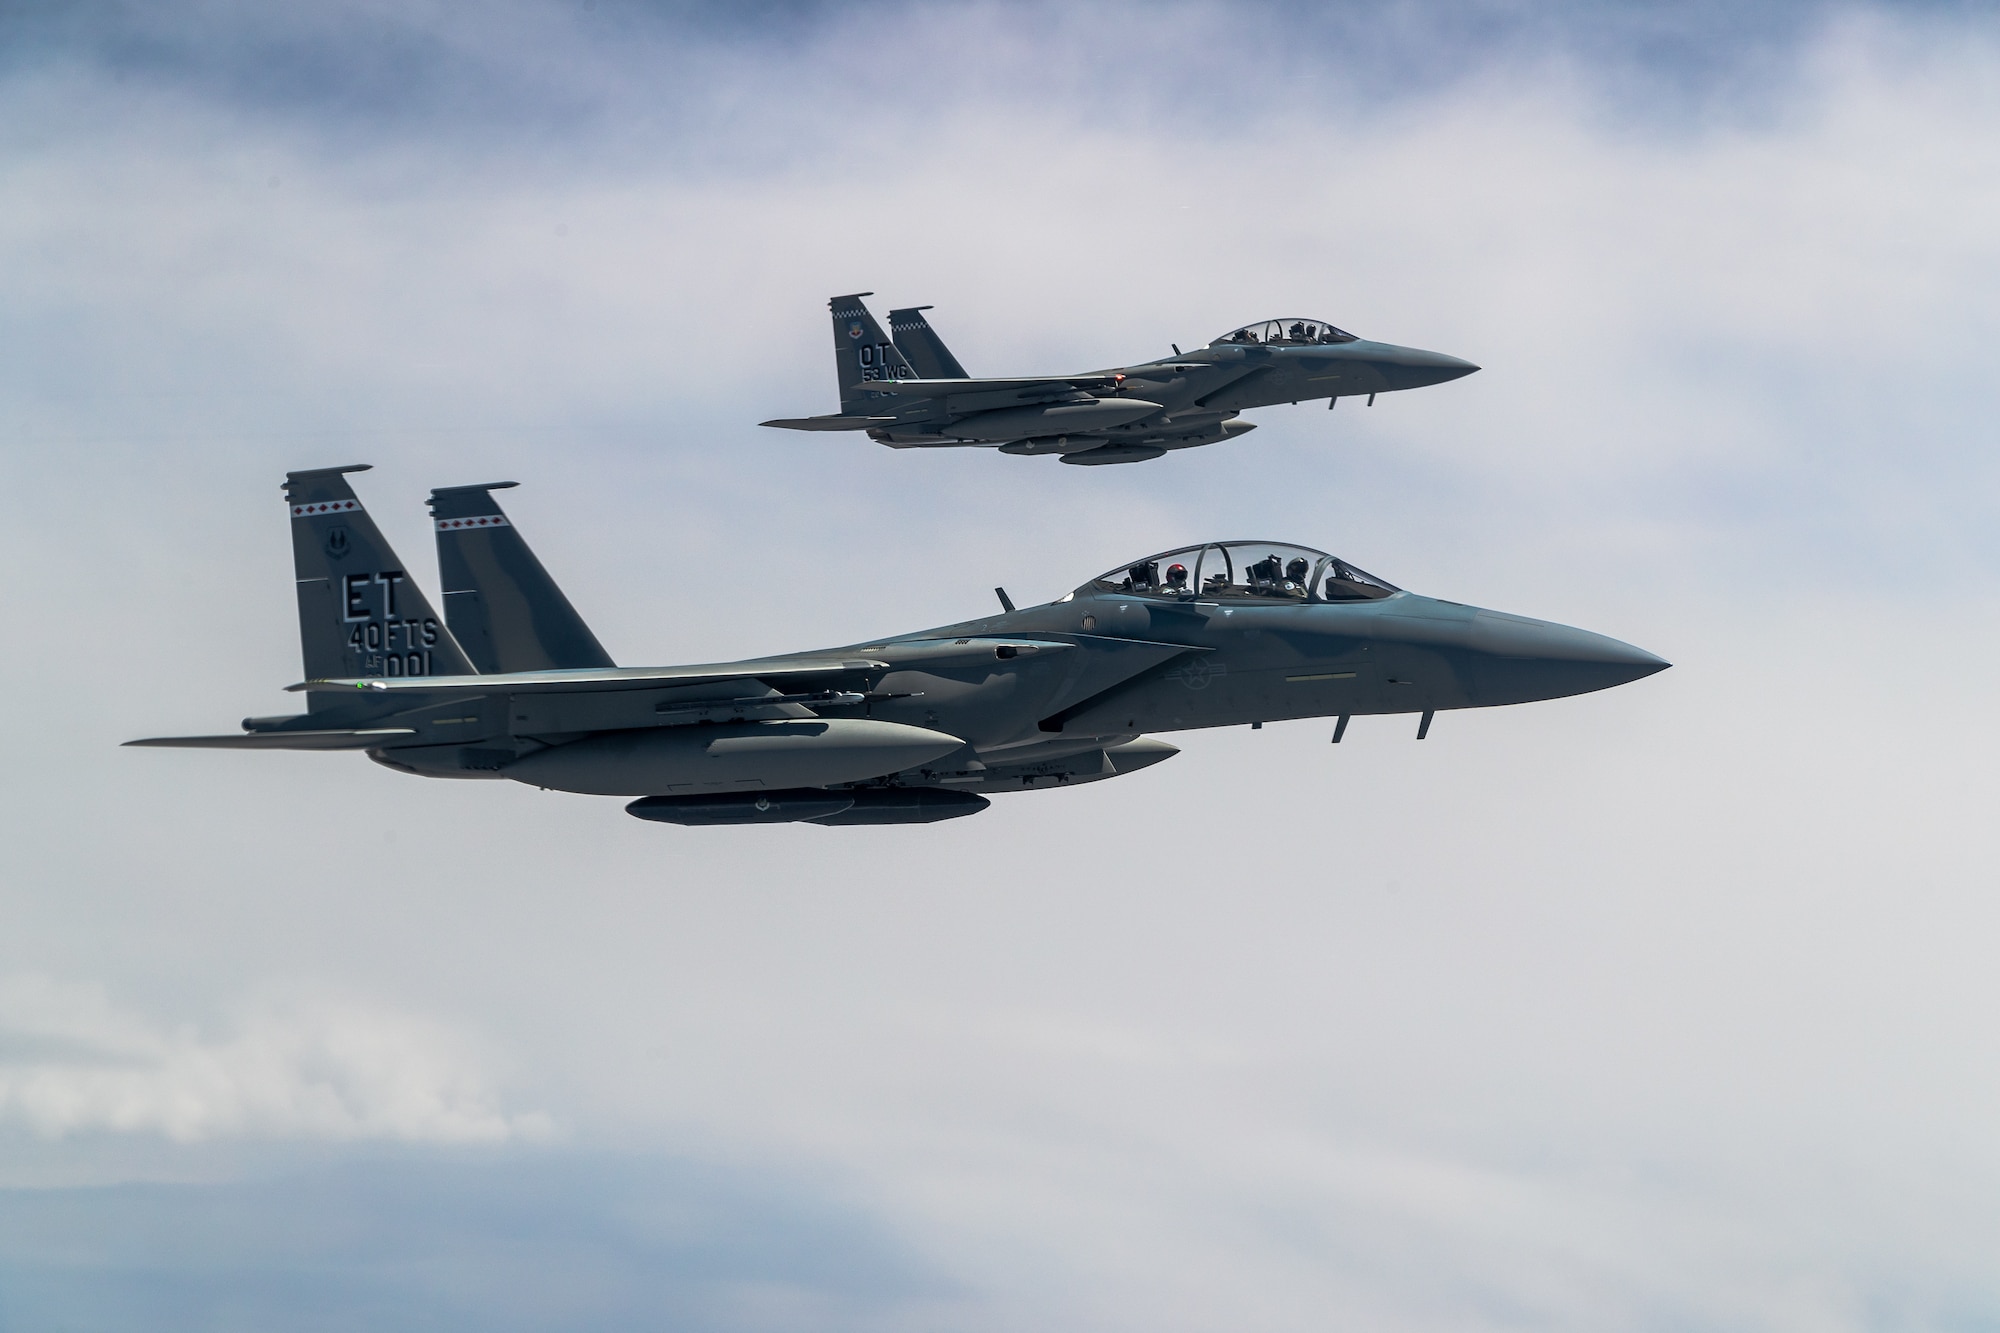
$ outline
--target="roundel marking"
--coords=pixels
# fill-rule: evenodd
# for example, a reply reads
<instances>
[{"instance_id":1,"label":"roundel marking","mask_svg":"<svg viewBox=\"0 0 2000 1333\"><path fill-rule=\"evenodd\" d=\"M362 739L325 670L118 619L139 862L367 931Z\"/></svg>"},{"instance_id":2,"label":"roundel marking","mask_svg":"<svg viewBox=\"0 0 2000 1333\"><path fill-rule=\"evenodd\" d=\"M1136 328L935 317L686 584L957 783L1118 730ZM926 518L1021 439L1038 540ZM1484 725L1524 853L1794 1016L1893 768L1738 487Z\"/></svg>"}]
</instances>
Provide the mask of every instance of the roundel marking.
<instances>
[{"instance_id":1,"label":"roundel marking","mask_svg":"<svg viewBox=\"0 0 2000 1333\"><path fill-rule=\"evenodd\" d=\"M1226 665L1218 662L1211 662L1205 658L1197 658L1165 674L1167 679L1176 679L1188 690L1201 690L1207 688L1215 677L1225 675L1227 670Z\"/></svg>"}]
</instances>

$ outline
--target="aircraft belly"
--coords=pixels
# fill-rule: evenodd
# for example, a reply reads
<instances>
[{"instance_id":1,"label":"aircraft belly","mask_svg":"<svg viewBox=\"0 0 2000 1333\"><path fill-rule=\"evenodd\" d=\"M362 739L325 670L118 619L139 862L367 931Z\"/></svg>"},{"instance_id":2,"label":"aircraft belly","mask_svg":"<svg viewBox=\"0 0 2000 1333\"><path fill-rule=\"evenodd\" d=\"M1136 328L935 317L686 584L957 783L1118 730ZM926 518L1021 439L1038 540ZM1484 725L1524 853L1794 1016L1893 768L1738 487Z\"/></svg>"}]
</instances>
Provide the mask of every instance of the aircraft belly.
<instances>
[{"instance_id":1,"label":"aircraft belly","mask_svg":"<svg viewBox=\"0 0 2000 1333\"><path fill-rule=\"evenodd\" d=\"M545 737L575 733L635 729L693 720L686 715L708 701L720 702L758 693L738 681L699 686L570 693L534 693L513 696L508 702L507 725L512 735ZM809 711L796 705L749 705L734 710L742 720L813 716Z\"/></svg>"},{"instance_id":2,"label":"aircraft belly","mask_svg":"<svg viewBox=\"0 0 2000 1333\"><path fill-rule=\"evenodd\" d=\"M1204 411L1228 413L1286 402L1309 395L1302 380L1295 372L1267 367L1248 374L1236 381L1199 399L1199 405Z\"/></svg>"},{"instance_id":3,"label":"aircraft belly","mask_svg":"<svg viewBox=\"0 0 2000 1333\"><path fill-rule=\"evenodd\" d=\"M920 765L961 748L960 739L922 728L872 719L818 719L814 720L666 728L608 733L539 751L507 765L503 775L531 785L586 794L638 796L734 790L785 789L864 781Z\"/></svg>"},{"instance_id":4,"label":"aircraft belly","mask_svg":"<svg viewBox=\"0 0 2000 1333\"><path fill-rule=\"evenodd\" d=\"M1229 663L1201 657L1118 689L1063 717L1063 732L1080 735L1132 734L1140 732L1226 725L1240 707L1241 682L1231 682Z\"/></svg>"},{"instance_id":5,"label":"aircraft belly","mask_svg":"<svg viewBox=\"0 0 2000 1333\"><path fill-rule=\"evenodd\" d=\"M1156 416L1161 411L1160 404L1144 400L1105 398L1070 403L1040 404L982 411L959 418L937 428L940 434L972 440L998 443L1021 437L1099 432Z\"/></svg>"},{"instance_id":6,"label":"aircraft belly","mask_svg":"<svg viewBox=\"0 0 2000 1333\"><path fill-rule=\"evenodd\" d=\"M1268 654L1253 667L1234 662L1226 652L1180 664L1160 675L1131 684L1064 718L1065 734L1133 733L1192 729L1314 717L1409 712L1470 706L1468 670L1460 654L1419 647L1377 644L1333 660L1304 660L1267 666Z\"/></svg>"},{"instance_id":7,"label":"aircraft belly","mask_svg":"<svg viewBox=\"0 0 2000 1333\"><path fill-rule=\"evenodd\" d=\"M1053 384L1038 393L1032 390L1010 389L948 394L930 402L941 407L944 415L953 417L1006 409L1041 408L1064 402L1082 402L1089 397L1067 385Z\"/></svg>"},{"instance_id":8,"label":"aircraft belly","mask_svg":"<svg viewBox=\"0 0 2000 1333\"><path fill-rule=\"evenodd\" d=\"M1083 650L1015 657L1004 671L983 670L979 677L939 671L894 670L876 686L877 693L909 696L874 705L871 715L949 731L980 747L1023 741L1047 742L1038 724L1051 714L1187 651L1182 645L1100 636L1089 631L1077 637ZM1123 635L1144 632L1150 622L1144 605L1136 601L1094 608L1085 621L1091 631L1110 628Z\"/></svg>"},{"instance_id":9,"label":"aircraft belly","mask_svg":"<svg viewBox=\"0 0 2000 1333\"><path fill-rule=\"evenodd\" d=\"M490 739L465 745L428 745L370 749L367 753L370 760L400 772L435 778L490 779L506 776L501 770L518 759L519 749L510 741Z\"/></svg>"},{"instance_id":10,"label":"aircraft belly","mask_svg":"<svg viewBox=\"0 0 2000 1333\"><path fill-rule=\"evenodd\" d=\"M905 695L871 705L870 717L948 731L975 745L999 740L1040 715L1039 708L1061 683L1065 671L1059 659L1032 662L1018 670L984 672L978 677L934 671L896 670L885 675L875 689L881 695Z\"/></svg>"}]
</instances>

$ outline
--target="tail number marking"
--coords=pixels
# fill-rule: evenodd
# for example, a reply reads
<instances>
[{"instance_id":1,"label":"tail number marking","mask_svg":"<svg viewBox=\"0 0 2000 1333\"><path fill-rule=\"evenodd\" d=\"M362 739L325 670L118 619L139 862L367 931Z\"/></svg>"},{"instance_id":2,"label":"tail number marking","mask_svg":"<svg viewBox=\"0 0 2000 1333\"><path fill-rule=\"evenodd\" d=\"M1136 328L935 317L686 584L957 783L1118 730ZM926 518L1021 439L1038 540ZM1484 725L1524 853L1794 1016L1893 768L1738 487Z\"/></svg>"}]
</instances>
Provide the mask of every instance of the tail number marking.
<instances>
[{"instance_id":1,"label":"tail number marking","mask_svg":"<svg viewBox=\"0 0 2000 1333\"><path fill-rule=\"evenodd\" d=\"M407 578L400 570L345 575L342 580L344 621L352 626L346 646L358 661L358 676L427 676L432 674L432 651L439 640L439 624L434 617L404 618L397 615L397 589Z\"/></svg>"},{"instance_id":2,"label":"tail number marking","mask_svg":"<svg viewBox=\"0 0 2000 1333\"><path fill-rule=\"evenodd\" d=\"M872 344L862 344L855 350L862 381L881 381L893 379L891 357L892 343L885 342Z\"/></svg>"}]
</instances>

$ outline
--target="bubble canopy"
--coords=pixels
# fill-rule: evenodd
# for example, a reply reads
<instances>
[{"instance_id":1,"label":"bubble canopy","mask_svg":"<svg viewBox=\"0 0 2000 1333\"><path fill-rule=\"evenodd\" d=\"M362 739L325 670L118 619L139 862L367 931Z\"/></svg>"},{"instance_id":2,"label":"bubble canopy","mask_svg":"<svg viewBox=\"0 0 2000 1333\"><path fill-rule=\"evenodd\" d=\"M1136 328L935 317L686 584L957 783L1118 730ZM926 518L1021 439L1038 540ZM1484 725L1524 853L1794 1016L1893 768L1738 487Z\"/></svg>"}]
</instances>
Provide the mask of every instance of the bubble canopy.
<instances>
[{"instance_id":1,"label":"bubble canopy","mask_svg":"<svg viewBox=\"0 0 2000 1333\"><path fill-rule=\"evenodd\" d=\"M1358 336L1338 328L1327 321L1303 318L1269 320L1244 326L1216 338L1211 345L1257 345L1290 346L1329 345L1359 341Z\"/></svg>"},{"instance_id":2,"label":"bubble canopy","mask_svg":"<svg viewBox=\"0 0 2000 1333\"><path fill-rule=\"evenodd\" d=\"M1164 598L1266 602L1333 603L1381 599L1401 590L1325 552L1281 542L1243 541L1194 546L1149 557L1106 573L1089 585L1091 591Z\"/></svg>"}]
</instances>

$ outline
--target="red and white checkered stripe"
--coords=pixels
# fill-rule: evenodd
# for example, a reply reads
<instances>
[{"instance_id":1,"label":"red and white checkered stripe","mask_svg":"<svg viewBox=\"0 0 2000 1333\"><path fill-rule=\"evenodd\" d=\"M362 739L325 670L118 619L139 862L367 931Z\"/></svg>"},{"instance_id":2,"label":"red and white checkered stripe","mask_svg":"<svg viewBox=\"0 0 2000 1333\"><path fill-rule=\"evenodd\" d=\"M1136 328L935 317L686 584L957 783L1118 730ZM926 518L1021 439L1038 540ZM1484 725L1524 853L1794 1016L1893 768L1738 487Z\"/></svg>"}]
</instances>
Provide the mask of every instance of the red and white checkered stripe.
<instances>
[{"instance_id":1,"label":"red and white checkered stripe","mask_svg":"<svg viewBox=\"0 0 2000 1333\"><path fill-rule=\"evenodd\" d=\"M509 520L503 515L495 514L460 518L442 519L435 520L436 530L441 532L475 528L510 526Z\"/></svg>"},{"instance_id":2,"label":"red and white checkered stripe","mask_svg":"<svg viewBox=\"0 0 2000 1333\"><path fill-rule=\"evenodd\" d=\"M291 505L291 514L294 519L332 513L359 511L363 507L357 499L347 499L331 501Z\"/></svg>"}]
</instances>

